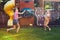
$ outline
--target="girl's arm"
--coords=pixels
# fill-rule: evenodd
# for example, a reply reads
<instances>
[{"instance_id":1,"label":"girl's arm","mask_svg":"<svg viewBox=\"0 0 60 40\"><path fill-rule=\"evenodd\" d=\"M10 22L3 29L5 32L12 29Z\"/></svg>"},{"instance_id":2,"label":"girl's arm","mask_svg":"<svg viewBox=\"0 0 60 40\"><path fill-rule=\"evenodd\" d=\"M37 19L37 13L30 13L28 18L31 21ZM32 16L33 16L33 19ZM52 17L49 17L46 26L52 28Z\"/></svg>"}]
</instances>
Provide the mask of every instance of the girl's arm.
<instances>
[{"instance_id":1,"label":"girl's arm","mask_svg":"<svg viewBox=\"0 0 60 40\"><path fill-rule=\"evenodd\" d=\"M18 14L22 14L26 11L24 10L23 12L19 12Z\"/></svg>"},{"instance_id":2,"label":"girl's arm","mask_svg":"<svg viewBox=\"0 0 60 40\"><path fill-rule=\"evenodd\" d=\"M22 15L25 11L25 10L22 12Z\"/></svg>"}]
</instances>

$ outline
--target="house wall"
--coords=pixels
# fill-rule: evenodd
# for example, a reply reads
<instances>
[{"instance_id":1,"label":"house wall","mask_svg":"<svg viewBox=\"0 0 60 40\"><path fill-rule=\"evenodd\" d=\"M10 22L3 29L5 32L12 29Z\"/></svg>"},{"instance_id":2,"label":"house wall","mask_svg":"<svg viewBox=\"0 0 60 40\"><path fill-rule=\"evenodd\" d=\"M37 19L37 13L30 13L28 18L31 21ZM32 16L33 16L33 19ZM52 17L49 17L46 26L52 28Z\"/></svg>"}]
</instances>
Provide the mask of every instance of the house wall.
<instances>
[{"instance_id":1,"label":"house wall","mask_svg":"<svg viewBox=\"0 0 60 40\"><path fill-rule=\"evenodd\" d=\"M34 9L34 1L24 2L26 1L20 1L20 10L22 10L24 8L29 8Z\"/></svg>"}]
</instances>

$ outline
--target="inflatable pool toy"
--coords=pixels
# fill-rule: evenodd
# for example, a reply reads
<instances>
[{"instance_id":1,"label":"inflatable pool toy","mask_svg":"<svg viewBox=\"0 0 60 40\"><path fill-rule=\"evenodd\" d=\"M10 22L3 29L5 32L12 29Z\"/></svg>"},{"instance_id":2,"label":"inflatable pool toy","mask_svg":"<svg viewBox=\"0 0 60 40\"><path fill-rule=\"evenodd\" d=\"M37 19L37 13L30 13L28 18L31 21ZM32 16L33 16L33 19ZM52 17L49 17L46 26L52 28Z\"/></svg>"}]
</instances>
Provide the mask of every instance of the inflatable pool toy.
<instances>
[{"instance_id":1,"label":"inflatable pool toy","mask_svg":"<svg viewBox=\"0 0 60 40\"><path fill-rule=\"evenodd\" d=\"M4 10L6 14L10 17L8 21L8 26L13 26L13 17L14 13L13 9L15 5L15 1L13 0L11 0L7 2L4 6Z\"/></svg>"}]
</instances>

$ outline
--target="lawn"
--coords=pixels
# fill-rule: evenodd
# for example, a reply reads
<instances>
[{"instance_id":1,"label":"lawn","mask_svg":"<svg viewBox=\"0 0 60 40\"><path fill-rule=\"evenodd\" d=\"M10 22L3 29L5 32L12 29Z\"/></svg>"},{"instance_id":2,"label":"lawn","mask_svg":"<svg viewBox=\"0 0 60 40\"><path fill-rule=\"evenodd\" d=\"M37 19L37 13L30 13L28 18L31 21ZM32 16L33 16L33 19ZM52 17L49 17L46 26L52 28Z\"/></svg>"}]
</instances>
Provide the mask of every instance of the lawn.
<instances>
[{"instance_id":1,"label":"lawn","mask_svg":"<svg viewBox=\"0 0 60 40\"><path fill-rule=\"evenodd\" d=\"M19 32L18 33L14 32L17 30L13 30L9 32L6 32L6 28L0 28L0 40L60 40L60 27L50 27L53 29L50 31L44 31L43 28L39 27L31 27L27 28L21 28Z\"/></svg>"}]
</instances>

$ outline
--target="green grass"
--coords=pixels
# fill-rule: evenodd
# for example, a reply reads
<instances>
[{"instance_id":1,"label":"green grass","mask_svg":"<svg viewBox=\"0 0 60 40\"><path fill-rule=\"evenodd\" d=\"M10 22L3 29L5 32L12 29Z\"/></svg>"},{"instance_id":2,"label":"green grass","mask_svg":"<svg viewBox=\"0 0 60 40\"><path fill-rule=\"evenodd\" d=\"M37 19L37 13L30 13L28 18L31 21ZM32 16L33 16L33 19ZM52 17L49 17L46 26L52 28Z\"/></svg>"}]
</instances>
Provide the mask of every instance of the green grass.
<instances>
[{"instance_id":1,"label":"green grass","mask_svg":"<svg viewBox=\"0 0 60 40\"><path fill-rule=\"evenodd\" d=\"M30 28L21 28L19 32L18 33L14 32L17 30L13 30L9 32L6 32L6 28L0 28L0 40L60 40L60 27L52 27L52 30L50 31L44 31L43 28L34 27L36 28L30 27L32 28L28 27Z\"/></svg>"}]
</instances>

